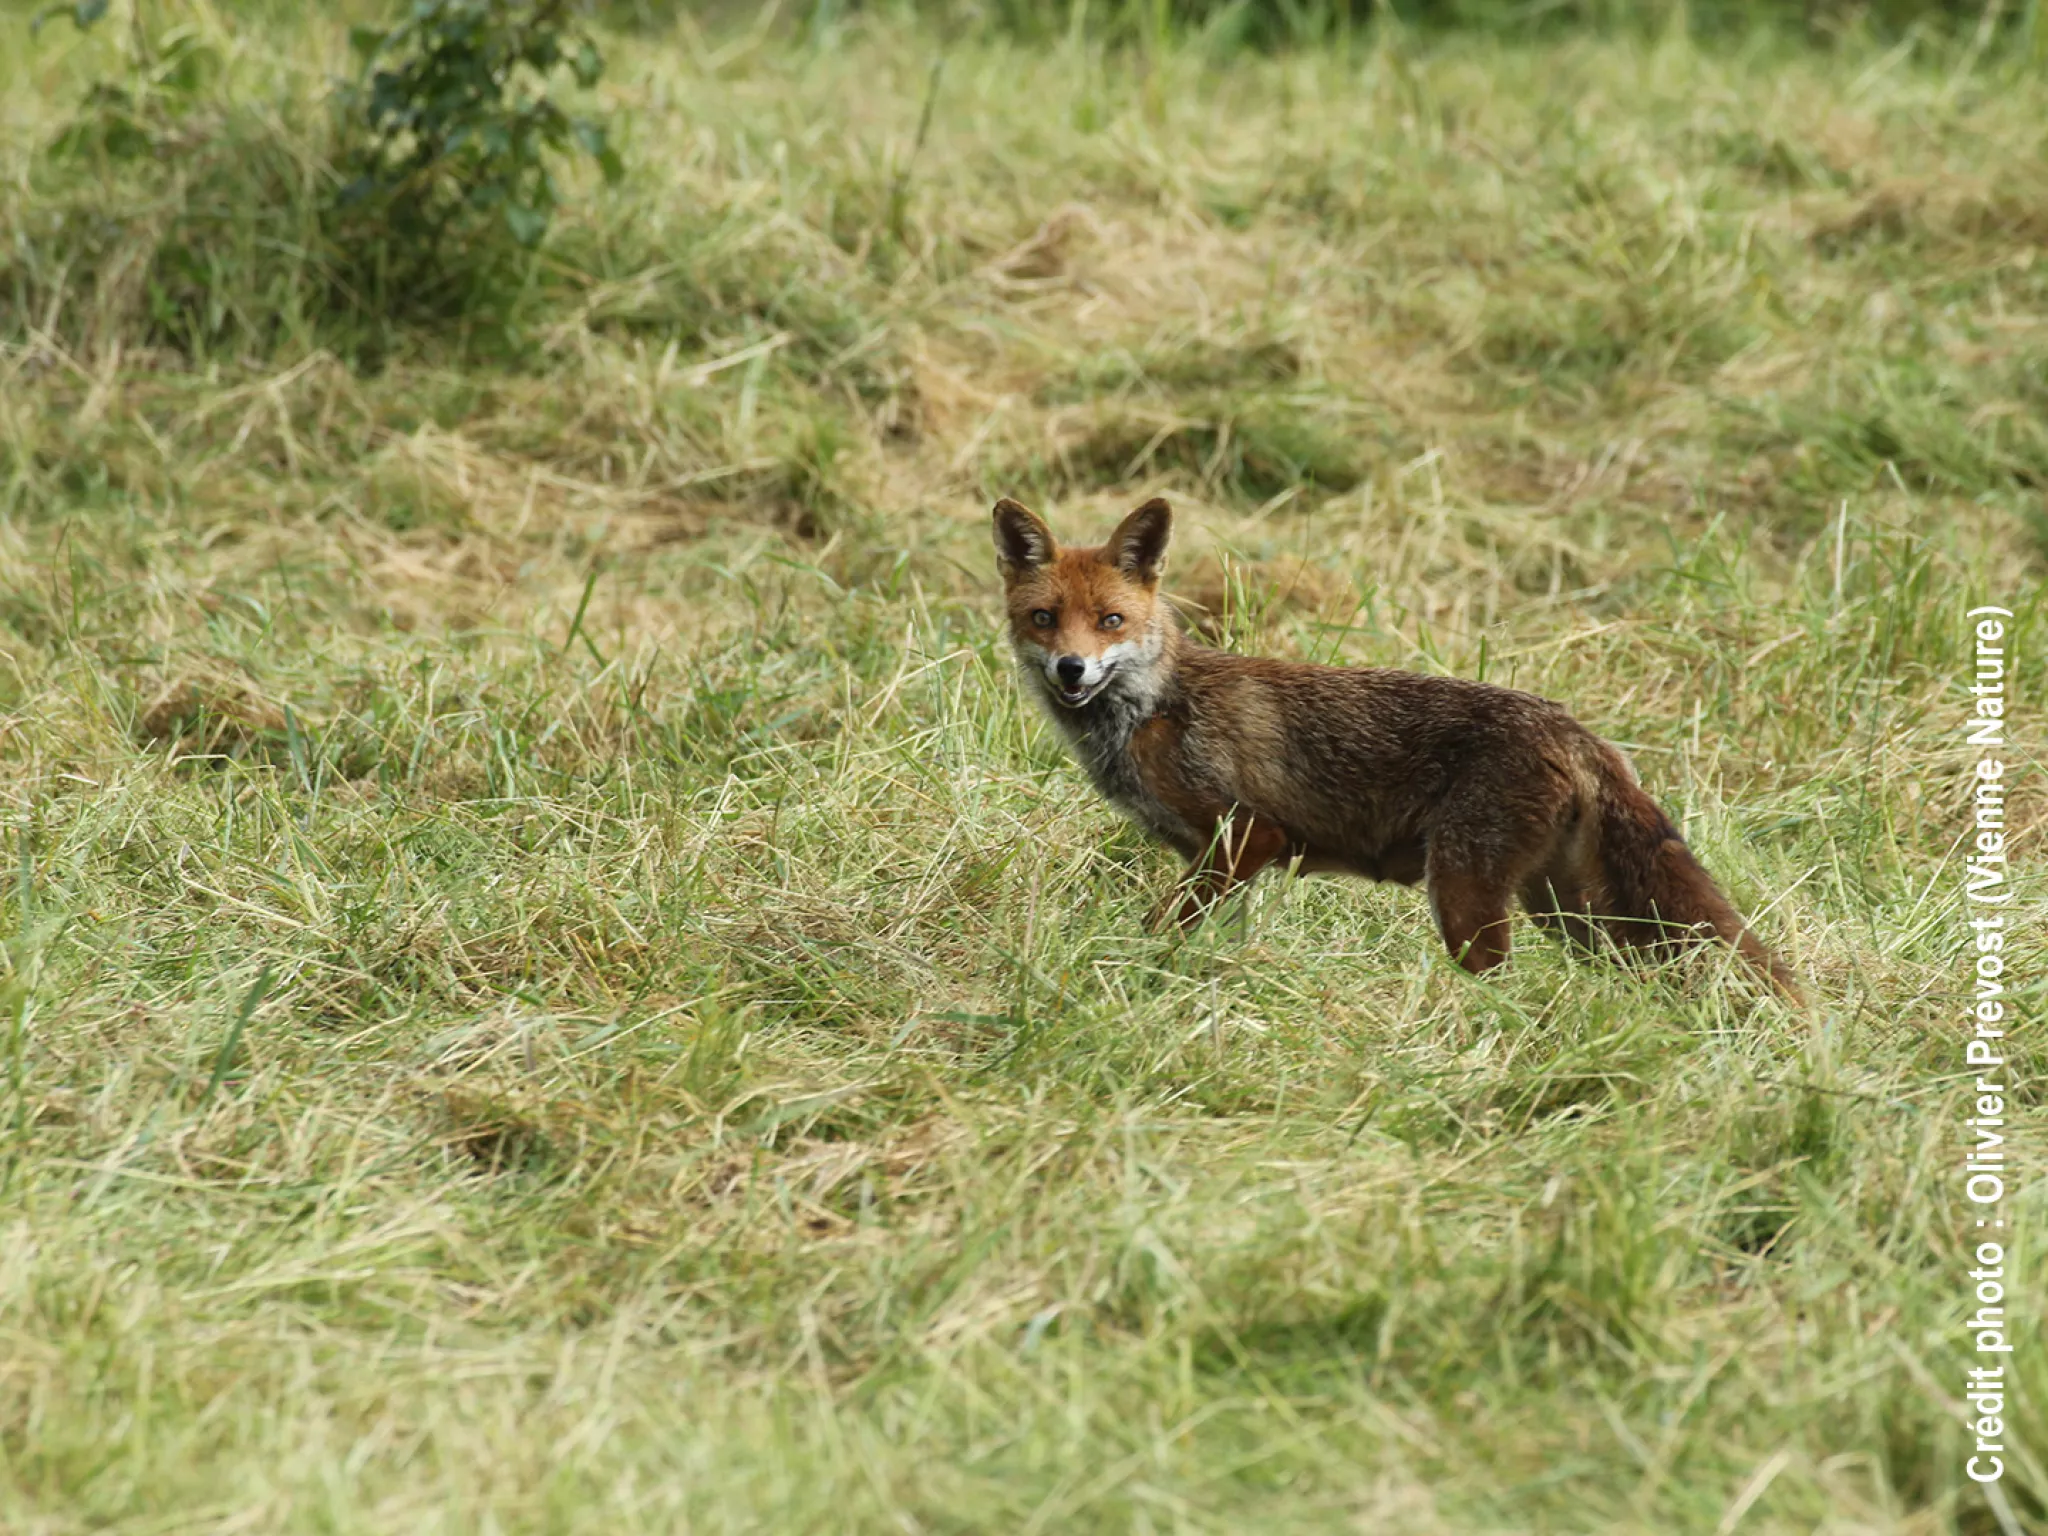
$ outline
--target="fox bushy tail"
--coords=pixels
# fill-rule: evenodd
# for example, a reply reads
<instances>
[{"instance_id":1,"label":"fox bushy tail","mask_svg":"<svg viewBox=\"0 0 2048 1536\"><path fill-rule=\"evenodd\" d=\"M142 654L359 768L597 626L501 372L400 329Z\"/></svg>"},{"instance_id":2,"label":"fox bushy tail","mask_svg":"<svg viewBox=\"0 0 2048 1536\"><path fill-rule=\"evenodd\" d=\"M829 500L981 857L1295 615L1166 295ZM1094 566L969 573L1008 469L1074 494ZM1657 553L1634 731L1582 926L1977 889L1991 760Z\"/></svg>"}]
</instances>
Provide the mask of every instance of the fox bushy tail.
<instances>
[{"instance_id":1,"label":"fox bushy tail","mask_svg":"<svg viewBox=\"0 0 2048 1536\"><path fill-rule=\"evenodd\" d=\"M1755 936L1698 861L1663 811L1637 782L1624 756L1601 742L1597 762L1598 851L1606 901L1601 904L1608 934L1623 945L1667 953L1710 936L1728 944L1783 994L1795 999L1801 994L1789 969Z\"/></svg>"}]
</instances>

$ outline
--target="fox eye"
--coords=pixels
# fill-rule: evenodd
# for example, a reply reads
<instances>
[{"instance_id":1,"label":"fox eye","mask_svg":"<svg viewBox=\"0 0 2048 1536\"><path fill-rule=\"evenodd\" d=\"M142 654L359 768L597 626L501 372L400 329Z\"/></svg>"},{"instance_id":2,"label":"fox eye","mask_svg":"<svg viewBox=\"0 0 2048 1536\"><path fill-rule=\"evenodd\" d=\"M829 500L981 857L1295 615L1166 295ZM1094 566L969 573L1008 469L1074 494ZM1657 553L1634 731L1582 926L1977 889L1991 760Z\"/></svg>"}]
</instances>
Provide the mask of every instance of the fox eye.
<instances>
[{"instance_id":1,"label":"fox eye","mask_svg":"<svg viewBox=\"0 0 2048 1536\"><path fill-rule=\"evenodd\" d=\"M1104 629L1113 630L1120 628L1124 622L1122 614L1110 613L1103 616L1100 622L1100 627Z\"/></svg>"},{"instance_id":2,"label":"fox eye","mask_svg":"<svg viewBox=\"0 0 2048 1536\"><path fill-rule=\"evenodd\" d=\"M1054 615L1050 610L1039 609L1034 611L1031 616L1033 624L1037 627L1043 629L1052 627L1054 623Z\"/></svg>"}]
</instances>

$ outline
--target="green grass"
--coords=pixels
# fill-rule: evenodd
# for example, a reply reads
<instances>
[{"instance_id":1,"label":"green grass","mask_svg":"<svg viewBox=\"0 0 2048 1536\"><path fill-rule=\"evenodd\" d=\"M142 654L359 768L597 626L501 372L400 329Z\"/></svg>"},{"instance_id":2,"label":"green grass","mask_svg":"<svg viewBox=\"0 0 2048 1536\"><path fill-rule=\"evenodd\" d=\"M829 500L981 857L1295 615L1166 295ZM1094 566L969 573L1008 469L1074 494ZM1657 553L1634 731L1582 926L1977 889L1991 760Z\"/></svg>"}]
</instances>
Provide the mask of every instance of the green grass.
<instances>
[{"instance_id":1,"label":"green grass","mask_svg":"<svg viewBox=\"0 0 2048 1536\"><path fill-rule=\"evenodd\" d=\"M316 217L341 23L227 27L190 7L221 65L160 164L45 154L112 42L0 20L0 787L7 970L0 1050L0 1528L12 1531L766 1531L1971 1532L1997 1528L1963 1473L1958 916L1965 608L2020 609L2019 867L2037 860L2048 351L2048 77L1948 48L1371 36L1319 53L1225 59L1197 39L1147 58L842 19L820 37L686 28L614 41L604 91L630 170L617 189L581 182L524 289L440 329L377 330L327 280ZM1641 980L1569 960L1525 927L1510 970L1478 982L1447 966L1413 891L1281 882L1183 945L1141 932L1172 863L1115 820L1016 692L999 637L985 506L1026 491L1075 537L1158 491L1183 518L1170 580L1202 627L1248 649L1488 676L1557 697L1630 752L1710 867L1809 981L1811 1006L1788 1010L1729 978ZM2008 1495L2025 1520L2047 1507L2041 1180L2027 1174L2011 1248L2028 1305ZM2019 1035L2022 1135L2038 1143L2048 1051ZM2037 922L2009 959L2037 1011L2048 969Z\"/></svg>"}]
</instances>

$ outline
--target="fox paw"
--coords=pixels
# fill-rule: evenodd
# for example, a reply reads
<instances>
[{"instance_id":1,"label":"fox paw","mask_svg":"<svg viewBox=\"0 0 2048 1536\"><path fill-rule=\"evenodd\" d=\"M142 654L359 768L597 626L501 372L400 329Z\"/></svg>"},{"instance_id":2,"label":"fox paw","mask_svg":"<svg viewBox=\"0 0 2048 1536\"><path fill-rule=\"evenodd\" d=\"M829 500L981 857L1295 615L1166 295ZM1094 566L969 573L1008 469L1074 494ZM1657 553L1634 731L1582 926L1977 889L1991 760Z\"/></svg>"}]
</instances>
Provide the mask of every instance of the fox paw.
<instances>
[{"instance_id":1,"label":"fox paw","mask_svg":"<svg viewBox=\"0 0 2048 1536\"><path fill-rule=\"evenodd\" d=\"M1154 933L1174 931L1185 934L1200 926L1221 898L1198 890L1177 889L1157 903L1146 916L1146 929Z\"/></svg>"}]
</instances>

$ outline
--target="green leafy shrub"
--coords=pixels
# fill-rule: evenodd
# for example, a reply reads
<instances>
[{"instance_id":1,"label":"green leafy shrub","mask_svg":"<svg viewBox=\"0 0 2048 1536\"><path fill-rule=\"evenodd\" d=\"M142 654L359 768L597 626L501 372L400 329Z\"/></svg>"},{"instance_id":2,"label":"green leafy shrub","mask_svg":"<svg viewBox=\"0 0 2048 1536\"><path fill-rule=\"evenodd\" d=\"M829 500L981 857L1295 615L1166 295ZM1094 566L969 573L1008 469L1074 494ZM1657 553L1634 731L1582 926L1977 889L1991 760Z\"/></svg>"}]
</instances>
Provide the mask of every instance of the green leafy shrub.
<instances>
[{"instance_id":1,"label":"green leafy shrub","mask_svg":"<svg viewBox=\"0 0 2048 1536\"><path fill-rule=\"evenodd\" d=\"M623 169L601 123L566 112L550 93L564 70L585 89L602 75L602 55L565 0L417 0L392 27L351 30L360 73L338 93L343 123L335 243L381 308L460 308L544 237L561 196L550 158L579 148L593 158L609 182Z\"/></svg>"},{"instance_id":2,"label":"green leafy shrub","mask_svg":"<svg viewBox=\"0 0 2048 1536\"><path fill-rule=\"evenodd\" d=\"M609 181L623 169L601 123L573 114L557 99L569 84L587 87L601 75L603 60L569 0L413 0L391 25L353 31L358 68L319 100L288 99L282 111L236 101L214 28L164 21L157 6L130 7L116 29L106 0L75 0L37 18L112 29L118 65L90 86L36 159L37 197L0 200L0 334L11 334L11 318L33 316L88 352L117 337L197 355L264 353L284 334L372 363L393 346L397 327L487 315L512 332L511 302L564 194L556 176L565 155L587 154Z\"/></svg>"},{"instance_id":3,"label":"green leafy shrub","mask_svg":"<svg viewBox=\"0 0 2048 1536\"><path fill-rule=\"evenodd\" d=\"M46 149L51 158L134 161L156 157L190 137L185 124L220 71L221 57L194 27L178 25L152 36L138 20L121 39L122 78L95 82L87 92L77 113ZM80 32L91 29L107 15L109 0L78 0L74 3L50 8L36 16L32 32L57 16L67 17Z\"/></svg>"}]
</instances>

